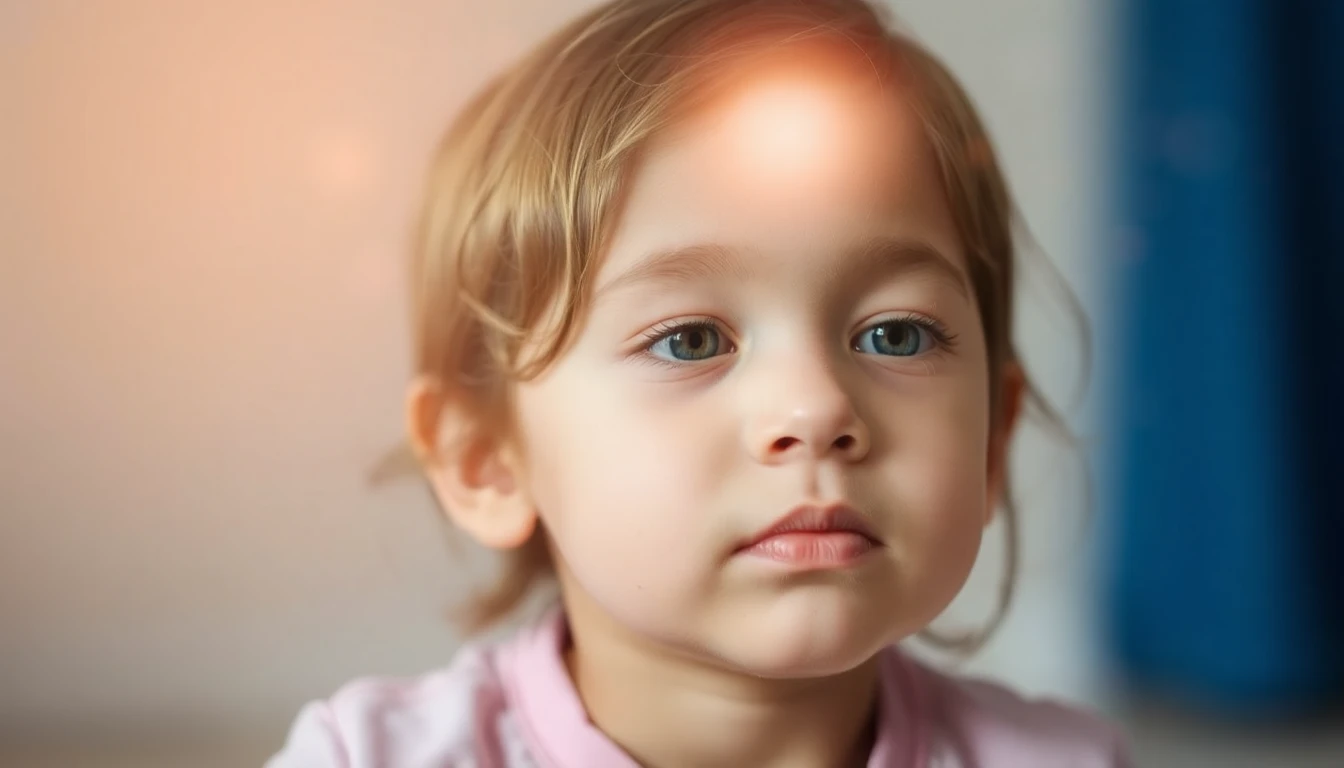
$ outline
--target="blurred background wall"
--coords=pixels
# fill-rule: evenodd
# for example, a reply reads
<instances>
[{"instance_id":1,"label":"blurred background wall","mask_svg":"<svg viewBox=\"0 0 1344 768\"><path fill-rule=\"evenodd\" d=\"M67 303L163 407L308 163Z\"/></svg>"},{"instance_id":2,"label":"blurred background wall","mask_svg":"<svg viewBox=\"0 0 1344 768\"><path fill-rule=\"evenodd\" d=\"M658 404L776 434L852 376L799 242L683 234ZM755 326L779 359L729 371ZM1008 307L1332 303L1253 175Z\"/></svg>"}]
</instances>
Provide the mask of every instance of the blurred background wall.
<instances>
[{"instance_id":1,"label":"blurred background wall","mask_svg":"<svg viewBox=\"0 0 1344 768\"><path fill-rule=\"evenodd\" d=\"M488 558L449 548L447 528L415 482L371 490L364 481L372 462L401 436L401 394L409 364L400 273L423 167L443 126L475 86L587 3L574 0L178 3L167 0L0 0L0 633L0 766L253 766L278 747L298 706L361 674L414 674L444 663L459 642L442 610L490 570ZM1034 270L1023 285L1020 346L1047 393L1068 410L1086 452L1081 458L1030 425L1019 441L1014 467L1027 525L1020 599L1002 633L967 667L1034 692L1080 701L1126 717L1145 756L1196 765L1266 754L1326 762L1341 755L1321 728L1230 744L1227 732L1201 720L1175 726L1118 698L1099 632L1104 606L1106 504L1090 505L1083 469L1091 461L1104 501L1110 472L1100 447L1118 382L1113 284L1119 174L1110 159L1116 133L1120 0L900 0L898 17L946 60L979 102L1040 252L1059 268L1097 327L1095 379L1079 400L1080 339L1044 271ZM986 615L1002 558L993 535L971 583L945 621L972 622Z\"/></svg>"},{"instance_id":2,"label":"blurred background wall","mask_svg":"<svg viewBox=\"0 0 1344 768\"><path fill-rule=\"evenodd\" d=\"M1344 464L1344 307L1338 296L1344 273L1344 4L1301 0L1126 0L1119 30L1115 219L1124 238L1115 252L1116 312L1117 399L1106 432L1117 448L1112 461L1116 527L1107 543L1115 552L1109 637L1128 679L1224 716L1283 717L1339 704L1344 685L1344 569L1337 554L1344 543L1344 498L1337 475Z\"/></svg>"}]
</instances>

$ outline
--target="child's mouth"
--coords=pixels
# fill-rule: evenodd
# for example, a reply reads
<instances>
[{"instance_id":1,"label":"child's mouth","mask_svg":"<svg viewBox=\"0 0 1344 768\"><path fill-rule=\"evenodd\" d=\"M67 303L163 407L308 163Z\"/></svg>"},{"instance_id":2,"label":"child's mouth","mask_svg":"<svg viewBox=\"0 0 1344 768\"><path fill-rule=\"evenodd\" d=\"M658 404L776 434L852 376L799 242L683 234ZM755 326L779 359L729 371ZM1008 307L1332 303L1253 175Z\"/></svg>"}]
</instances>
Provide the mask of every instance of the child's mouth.
<instances>
[{"instance_id":1,"label":"child's mouth","mask_svg":"<svg viewBox=\"0 0 1344 768\"><path fill-rule=\"evenodd\" d=\"M761 558L804 569L842 568L855 564L870 552L882 546L881 541L865 518L847 505L838 503L825 506L809 505L800 506L772 525L754 536L736 550L736 554Z\"/></svg>"},{"instance_id":2,"label":"child's mouth","mask_svg":"<svg viewBox=\"0 0 1344 768\"><path fill-rule=\"evenodd\" d=\"M740 551L740 553L803 568L837 568L852 565L879 545L859 534L848 532L834 531L830 532L798 532L774 535Z\"/></svg>"}]
</instances>

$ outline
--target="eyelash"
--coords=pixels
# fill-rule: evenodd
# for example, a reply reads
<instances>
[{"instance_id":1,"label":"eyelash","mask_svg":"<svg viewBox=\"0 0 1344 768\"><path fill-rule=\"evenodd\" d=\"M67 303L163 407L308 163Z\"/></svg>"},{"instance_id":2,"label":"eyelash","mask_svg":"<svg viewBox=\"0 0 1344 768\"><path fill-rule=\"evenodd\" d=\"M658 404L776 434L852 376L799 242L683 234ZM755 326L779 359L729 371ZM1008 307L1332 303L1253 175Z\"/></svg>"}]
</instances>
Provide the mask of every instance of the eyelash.
<instances>
[{"instance_id":1,"label":"eyelash","mask_svg":"<svg viewBox=\"0 0 1344 768\"><path fill-rule=\"evenodd\" d=\"M958 336L952 333L941 323L931 318L916 314L903 314L895 316L888 317L866 324L859 332L860 334L881 325L896 322L908 323L923 329L929 334L934 343L934 348L930 352L953 350L957 343Z\"/></svg>"},{"instance_id":2,"label":"eyelash","mask_svg":"<svg viewBox=\"0 0 1344 768\"><path fill-rule=\"evenodd\" d=\"M676 368L703 362L714 358L698 361L674 361L661 358L650 353L651 348L661 341L678 333L700 329L706 329L722 333L718 323L704 319L689 320L660 323L642 334L642 342L637 353L643 361L672 368ZM882 324L894 322L906 322L919 327L930 333L936 348L932 351L955 349L958 337L937 321L922 315L914 314L907 314L884 318L866 325L859 331L860 334ZM735 350L735 346L729 340L730 351Z\"/></svg>"},{"instance_id":3,"label":"eyelash","mask_svg":"<svg viewBox=\"0 0 1344 768\"><path fill-rule=\"evenodd\" d=\"M710 330L722 333L717 323L710 320L700 319L676 321L660 323L650 329L642 335L643 341L639 348L638 354L644 362L671 368L676 368L705 361L672 361L651 354L651 349L658 343L678 333L702 329ZM729 342L729 348L735 349L734 345Z\"/></svg>"}]
</instances>

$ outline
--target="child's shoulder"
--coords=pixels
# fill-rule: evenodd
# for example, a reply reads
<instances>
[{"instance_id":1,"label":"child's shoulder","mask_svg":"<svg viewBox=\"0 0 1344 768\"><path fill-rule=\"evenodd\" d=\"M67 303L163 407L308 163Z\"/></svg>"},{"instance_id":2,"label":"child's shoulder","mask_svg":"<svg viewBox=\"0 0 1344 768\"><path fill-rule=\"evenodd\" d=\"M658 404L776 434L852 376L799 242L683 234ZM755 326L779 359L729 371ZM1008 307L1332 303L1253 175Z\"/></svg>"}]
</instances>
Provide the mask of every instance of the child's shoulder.
<instances>
[{"instance_id":1,"label":"child's shoulder","mask_svg":"<svg viewBox=\"0 0 1344 768\"><path fill-rule=\"evenodd\" d=\"M291 726L283 749L268 762L265 768L362 768L374 766L431 765L447 767L478 765L483 747L496 755L489 765L528 766L532 763L509 758L510 743L517 743L503 678L500 673L497 644L475 643L462 646L447 667L411 678L365 677L344 684L331 697L305 704Z\"/></svg>"},{"instance_id":2,"label":"child's shoulder","mask_svg":"<svg viewBox=\"0 0 1344 768\"><path fill-rule=\"evenodd\" d=\"M1067 767L1074 768L1117 768L1130 765L1126 741L1117 728L1095 714L1049 699L1027 698L999 684L982 679L946 674L897 651L910 675L910 703L923 715L929 767L946 765Z\"/></svg>"}]
</instances>

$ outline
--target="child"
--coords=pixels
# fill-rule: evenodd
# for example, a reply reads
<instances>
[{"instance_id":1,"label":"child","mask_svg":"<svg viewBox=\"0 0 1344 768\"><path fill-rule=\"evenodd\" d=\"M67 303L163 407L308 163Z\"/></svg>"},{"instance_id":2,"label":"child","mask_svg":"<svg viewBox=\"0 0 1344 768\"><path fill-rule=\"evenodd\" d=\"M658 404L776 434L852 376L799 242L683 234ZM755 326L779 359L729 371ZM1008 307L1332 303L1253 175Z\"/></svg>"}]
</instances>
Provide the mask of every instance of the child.
<instances>
[{"instance_id":1,"label":"child","mask_svg":"<svg viewBox=\"0 0 1344 768\"><path fill-rule=\"evenodd\" d=\"M1006 452L1027 384L1010 340L1013 263L1011 200L979 120L958 84L925 50L886 27L864 0L614 0L564 27L473 99L447 135L432 175L412 276L417 373L407 398L410 440L448 517L471 537L507 556L501 587L476 605L475 627L503 617L544 578L559 584L559 606L505 640L469 643L447 668L410 681L361 680L302 710L272 768L470 766L580 768L714 766L1113 766L1126 764L1123 745L1110 727L1063 706L1023 700L992 684L952 679L910 659L894 644L923 630L963 587L994 509L1006 499Z\"/></svg>"}]
</instances>

